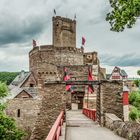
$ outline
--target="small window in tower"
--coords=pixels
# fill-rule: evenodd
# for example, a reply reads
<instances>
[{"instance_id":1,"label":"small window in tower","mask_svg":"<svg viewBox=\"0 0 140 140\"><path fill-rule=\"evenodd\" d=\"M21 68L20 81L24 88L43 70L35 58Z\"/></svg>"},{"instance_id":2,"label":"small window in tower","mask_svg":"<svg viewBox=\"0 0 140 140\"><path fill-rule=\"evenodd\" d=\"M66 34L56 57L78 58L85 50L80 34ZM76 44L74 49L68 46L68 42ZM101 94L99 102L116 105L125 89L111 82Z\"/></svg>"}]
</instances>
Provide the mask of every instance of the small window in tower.
<instances>
[{"instance_id":1,"label":"small window in tower","mask_svg":"<svg viewBox=\"0 0 140 140\"><path fill-rule=\"evenodd\" d=\"M20 109L18 109L17 112L17 117L20 117Z\"/></svg>"},{"instance_id":2,"label":"small window in tower","mask_svg":"<svg viewBox=\"0 0 140 140\"><path fill-rule=\"evenodd\" d=\"M30 87L34 87L34 84L30 84Z\"/></svg>"},{"instance_id":3,"label":"small window in tower","mask_svg":"<svg viewBox=\"0 0 140 140\"><path fill-rule=\"evenodd\" d=\"M59 22L58 21L56 25L59 26Z\"/></svg>"},{"instance_id":4,"label":"small window in tower","mask_svg":"<svg viewBox=\"0 0 140 140\"><path fill-rule=\"evenodd\" d=\"M52 72L49 73L52 74Z\"/></svg>"}]
</instances>

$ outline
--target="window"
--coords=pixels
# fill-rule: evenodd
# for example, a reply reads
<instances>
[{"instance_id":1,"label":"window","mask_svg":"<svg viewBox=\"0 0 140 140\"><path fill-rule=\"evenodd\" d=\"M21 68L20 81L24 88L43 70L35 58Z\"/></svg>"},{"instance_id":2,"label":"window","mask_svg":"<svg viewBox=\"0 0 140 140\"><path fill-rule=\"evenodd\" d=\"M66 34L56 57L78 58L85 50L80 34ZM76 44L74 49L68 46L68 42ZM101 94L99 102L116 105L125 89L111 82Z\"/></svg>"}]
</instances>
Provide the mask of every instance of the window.
<instances>
[{"instance_id":1,"label":"window","mask_svg":"<svg viewBox=\"0 0 140 140\"><path fill-rule=\"evenodd\" d=\"M20 109L18 109L17 112L17 117L20 117Z\"/></svg>"},{"instance_id":2,"label":"window","mask_svg":"<svg viewBox=\"0 0 140 140\"><path fill-rule=\"evenodd\" d=\"M30 87L34 87L34 84L30 84Z\"/></svg>"}]
</instances>

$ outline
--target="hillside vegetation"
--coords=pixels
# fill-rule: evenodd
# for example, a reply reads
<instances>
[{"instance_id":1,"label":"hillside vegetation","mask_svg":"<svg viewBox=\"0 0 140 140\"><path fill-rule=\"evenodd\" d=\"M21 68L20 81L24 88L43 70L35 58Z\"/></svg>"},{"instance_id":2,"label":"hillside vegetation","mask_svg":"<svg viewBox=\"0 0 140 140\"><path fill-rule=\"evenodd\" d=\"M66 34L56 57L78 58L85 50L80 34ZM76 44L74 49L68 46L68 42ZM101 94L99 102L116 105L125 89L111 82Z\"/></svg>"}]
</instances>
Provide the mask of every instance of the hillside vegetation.
<instances>
[{"instance_id":1,"label":"hillside vegetation","mask_svg":"<svg viewBox=\"0 0 140 140\"><path fill-rule=\"evenodd\" d=\"M5 82L8 86L10 84L19 73L20 72L0 72L0 81L3 82Z\"/></svg>"}]
</instances>

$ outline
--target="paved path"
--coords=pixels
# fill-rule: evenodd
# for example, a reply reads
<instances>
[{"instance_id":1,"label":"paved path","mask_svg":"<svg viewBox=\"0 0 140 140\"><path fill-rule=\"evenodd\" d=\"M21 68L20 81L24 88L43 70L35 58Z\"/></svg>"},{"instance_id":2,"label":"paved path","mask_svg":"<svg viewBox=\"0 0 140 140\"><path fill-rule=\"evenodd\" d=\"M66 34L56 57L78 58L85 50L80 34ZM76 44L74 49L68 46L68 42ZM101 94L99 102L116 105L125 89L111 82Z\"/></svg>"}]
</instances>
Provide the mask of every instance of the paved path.
<instances>
[{"instance_id":1,"label":"paved path","mask_svg":"<svg viewBox=\"0 0 140 140\"><path fill-rule=\"evenodd\" d=\"M114 134L113 132L106 128L102 127L100 127L97 123L92 121L92 120L89 119L80 112L82 111L67 111L66 116L66 126L67 124L66 133L66 140L126 140Z\"/></svg>"}]
</instances>

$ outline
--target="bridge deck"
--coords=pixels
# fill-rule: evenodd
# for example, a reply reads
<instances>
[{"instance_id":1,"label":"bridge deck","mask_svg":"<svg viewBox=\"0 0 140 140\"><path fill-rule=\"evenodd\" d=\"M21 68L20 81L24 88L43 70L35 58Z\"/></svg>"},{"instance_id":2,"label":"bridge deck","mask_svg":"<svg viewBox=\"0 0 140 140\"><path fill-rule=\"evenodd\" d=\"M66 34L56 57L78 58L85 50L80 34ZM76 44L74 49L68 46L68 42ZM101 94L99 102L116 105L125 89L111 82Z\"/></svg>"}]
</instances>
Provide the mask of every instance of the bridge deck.
<instances>
[{"instance_id":1,"label":"bridge deck","mask_svg":"<svg viewBox=\"0 0 140 140\"><path fill-rule=\"evenodd\" d=\"M67 124L66 133L66 140L103 140L101 139L108 140L126 140L114 134L113 132L106 128L102 127L100 127L97 123L92 121L82 114L82 111L67 111L66 114L66 126Z\"/></svg>"}]
</instances>

